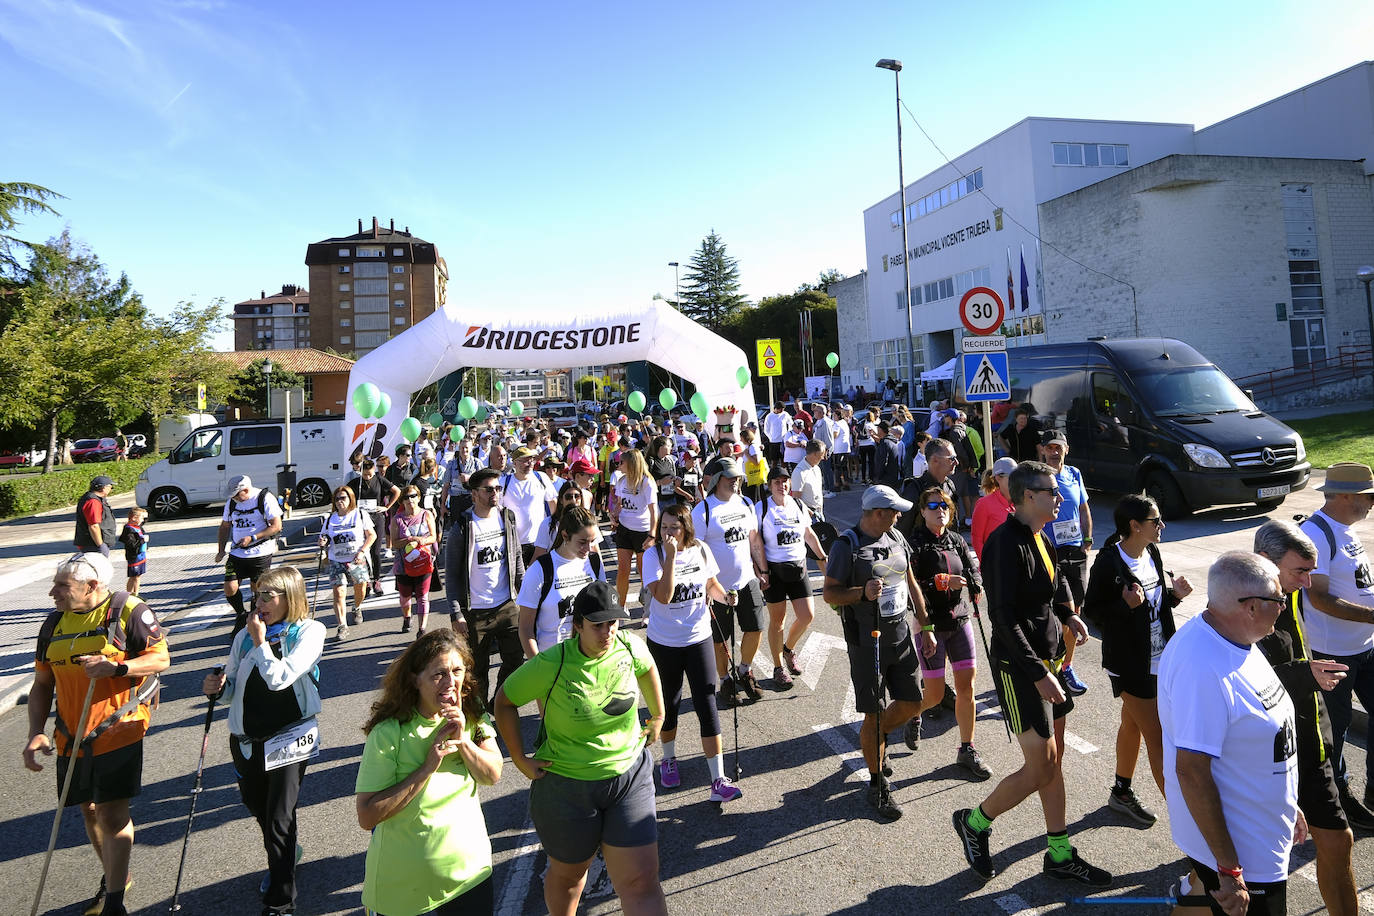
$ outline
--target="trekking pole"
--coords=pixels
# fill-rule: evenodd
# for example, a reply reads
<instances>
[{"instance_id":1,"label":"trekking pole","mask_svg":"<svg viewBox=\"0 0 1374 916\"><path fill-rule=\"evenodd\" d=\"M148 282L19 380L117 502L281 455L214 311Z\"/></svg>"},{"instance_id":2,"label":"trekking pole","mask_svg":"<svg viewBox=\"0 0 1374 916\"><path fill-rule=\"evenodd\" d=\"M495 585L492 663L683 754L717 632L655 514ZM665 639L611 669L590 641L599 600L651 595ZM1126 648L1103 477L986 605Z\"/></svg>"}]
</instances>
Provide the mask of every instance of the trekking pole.
<instances>
[{"instance_id":1,"label":"trekking pole","mask_svg":"<svg viewBox=\"0 0 1374 916\"><path fill-rule=\"evenodd\" d=\"M202 777L215 704L221 694L215 694L209 698L199 759L194 779L189 816L180 856L180 860L169 911L174 914L180 910L178 901L180 885L182 879L191 829L199 795L202 791ZM224 672L224 666L216 666L215 672L218 676Z\"/></svg>"},{"instance_id":2,"label":"trekking pole","mask_svg":"<svg viewBox=\"0 0 1374 916\"><path fill-rule=\"evenodd\" d=\"M1171 906L1208 908L1213 901L1209 895L1180 895L1162 896L1126 896L1093 898L1087 897L1071 897L1065 902L1070 905L1093 905L1115 906L1119 905L1150 906L1167 905Z\"/></svg>"},{"instance_id":3,"label":"trekking pole","mask_svg":"<svg viewBox=\"0 0 1374 916\"><path fill-rule=\"evenodd\" d=\"M886 749L886 735L883 728L884 704L881 667L880 622L880 615L875 611L874 628L871 632L874 650L875 690L876 713L875 732L875 748L878 752L879 773L885 764Z\"/></svg>"},{"instance_id":4,"label":"trekking pole","mask_svg":"<svg viewBox=\"0 0 1374 916\"><path fill-rule=\"evenodd\" d=\"M30 916L36 916L44 889L52 855L54 851L62 816L80 756L81 746L85 737L69 746L70 758L51 832L48 846L40 873L40 877ZM83 729L92 703L95 680L90 678L78 723Z\"/></svg>"},{"instance_id":5,"label":"trekking pole","mask_svg":"<svg viewBox=\"0 0 1374 916\"><path fill-rule=\"evenodd\" d=\"M978 624L981 639L985 648L985 653L991 674L994 678L996 672L992 672L993 662L981 615L975 600L974 609L974 617ZM996 683L994 680L994 697L998 698L999 712L1000 716L1003 720L1009 743L1015 743L1012 735L1008 718L1001 706L1000 694L996 692Z\"/></svg>"}]
</instances>

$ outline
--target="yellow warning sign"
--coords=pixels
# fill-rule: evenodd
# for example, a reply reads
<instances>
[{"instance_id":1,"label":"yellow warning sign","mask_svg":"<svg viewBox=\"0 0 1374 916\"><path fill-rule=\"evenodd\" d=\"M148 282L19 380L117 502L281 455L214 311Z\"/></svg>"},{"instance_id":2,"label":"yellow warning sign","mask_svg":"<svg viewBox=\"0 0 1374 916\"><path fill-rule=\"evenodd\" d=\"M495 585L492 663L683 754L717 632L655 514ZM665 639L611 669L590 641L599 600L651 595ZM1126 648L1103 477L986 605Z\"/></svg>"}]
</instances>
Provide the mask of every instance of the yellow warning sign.
<instances>
[{"instance_id":1,"label":"yellow warning sign","mask_svg":"<svg viewBox=\"0 0 1374 916\"><path fill-rule=\"evenodd\" d=\"M761 377L778 376L782 375L781 346L781 339L756 339L758 369L756 374Z\"/></svg>"}]
</instances>

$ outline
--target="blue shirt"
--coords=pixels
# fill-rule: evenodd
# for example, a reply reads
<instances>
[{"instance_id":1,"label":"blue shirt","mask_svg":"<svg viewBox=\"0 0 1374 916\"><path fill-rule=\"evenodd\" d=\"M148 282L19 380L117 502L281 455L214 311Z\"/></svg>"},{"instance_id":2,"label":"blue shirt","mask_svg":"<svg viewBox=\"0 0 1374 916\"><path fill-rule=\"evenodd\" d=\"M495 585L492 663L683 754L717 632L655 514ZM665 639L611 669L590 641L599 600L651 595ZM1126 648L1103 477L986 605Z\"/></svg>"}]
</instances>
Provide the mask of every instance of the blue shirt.
<instances>
[{"instance_id":1,"label":"blue shirt","mask_svg":"<svg viewBox=\"0 0 1374 916\"><path fill-rule=\"evenodd\" d=\"M1065 465L1062 471L1056 475L1056 482L1062 499L1056 519L1043 529L1051 544L1057 548L1069 545L1083 545L1083 537L1080 516L1080 508L1086 511L1088 500L1081 473L1076 467Z\"/></svg>"}]
</instances>

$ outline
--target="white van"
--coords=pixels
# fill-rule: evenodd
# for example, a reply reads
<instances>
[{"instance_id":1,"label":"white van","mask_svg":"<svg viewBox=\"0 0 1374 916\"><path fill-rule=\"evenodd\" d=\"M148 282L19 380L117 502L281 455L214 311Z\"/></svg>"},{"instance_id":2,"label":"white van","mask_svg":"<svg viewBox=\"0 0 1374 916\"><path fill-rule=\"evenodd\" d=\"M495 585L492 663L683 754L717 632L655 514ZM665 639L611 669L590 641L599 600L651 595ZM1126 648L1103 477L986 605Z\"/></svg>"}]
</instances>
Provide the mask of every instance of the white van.
<instances>
[{"instance_id":1,"label":"white van","mask_svg":"<svg viewBox=\"0 0 1374 916\"><path fill-rule=\"evenodd\" d=\"M185 437L166 458L147 468L138 479L135 499L156 518L171 518L192 506L218 504L227 499L227 482L237 475L248 474L256 484L276 491L276 475L285 460L285 424L281 421L261 420L220 423L198 428ZM297 507L306 508L326 505L334 488L342 484L349 468L343 460L345 449L343 416L303 418L290 423L291 459L297 473L297 486L291 503Z\"/></svg>"},{"instance_id":2,"label":"white van","mask_svg":"<svg viewBox=\"0 0 1374 916\"><path fill-rule=\"evenodd\" d=\"M552 429L569 429L578 425L579 414L577 405L566 401L542 403L538 408L538 416L547 421Z\"/></svg>"}]
</instances>

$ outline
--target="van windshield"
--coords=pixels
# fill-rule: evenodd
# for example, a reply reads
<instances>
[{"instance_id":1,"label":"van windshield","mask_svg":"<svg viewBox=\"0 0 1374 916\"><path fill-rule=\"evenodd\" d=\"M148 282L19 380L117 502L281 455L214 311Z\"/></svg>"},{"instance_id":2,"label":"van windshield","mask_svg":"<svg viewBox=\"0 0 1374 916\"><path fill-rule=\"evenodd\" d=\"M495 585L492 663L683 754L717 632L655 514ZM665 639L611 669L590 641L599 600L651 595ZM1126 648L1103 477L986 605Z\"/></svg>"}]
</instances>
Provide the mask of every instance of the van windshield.
<instances>
[{"instance_id":1,"label":"van windshield","mask_svg":"<svg viewBox=\"0 0 1374 916\"><path fill-rule=\"evenodd\" d=\"M1134 379L1146 403L1160 416L1177 416L1256 411L1256 407L1227 376L1214 366L1197 366L1134 374Z\"/></svg>"},{"instance_id":2,"label":"van windshield","mask_svg":"<svg viewBox=\"0 0 1374 916\"><path fill-rule=\"evenodd\" d=\"M543 417L552 418L569 418L576 417L577 413L577 408L573 405L565 405L559 406L552 405L539 408L539 415Z\"/></svg>"}]
</instances>

